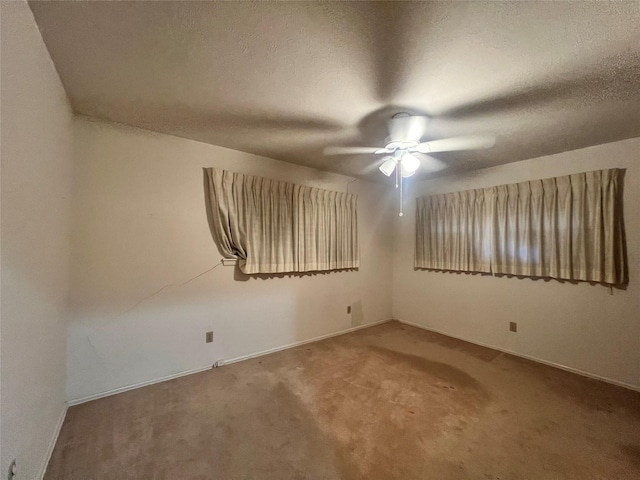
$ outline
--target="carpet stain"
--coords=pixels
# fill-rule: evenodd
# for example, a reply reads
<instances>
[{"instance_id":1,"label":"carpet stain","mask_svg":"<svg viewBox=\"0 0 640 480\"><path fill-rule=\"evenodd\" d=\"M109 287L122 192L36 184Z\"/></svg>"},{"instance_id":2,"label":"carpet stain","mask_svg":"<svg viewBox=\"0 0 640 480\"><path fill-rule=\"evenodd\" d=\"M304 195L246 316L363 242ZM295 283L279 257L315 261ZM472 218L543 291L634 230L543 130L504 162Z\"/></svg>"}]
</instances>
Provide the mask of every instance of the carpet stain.
<instances>
[{"instance_id":1,"label":"carpet stain","mask_svg":"<svg viewBox=\"0 0 640 480\"><path fill-rule=\"evenodd\" d=\"M636 466L640 469L640 444L634 444L632 445L621 445L620 448L627 458Z\"/></svg>"},{"instance_id":2,"label":"carpet stain","mask_svg":"<svg viewBox=\"0 0 640 480\"><path fill-rule=\"evenodd\" d=\"M485 390L474 378L457 368L418 356L370 345L333 347L334 361L330 364L307 364L303 369L289 370L281 372L292 389L296 391L325 433L333 439L342 453L340 468L345 478L422 478L433 468L432 455L464 433L488 402L489 396Z\"/></svg>"},{"instance_id":3,"label":"carpet stain","mask_svg":"<svg viewBox=\"0 0 640 480\"><path fill-rule=\"evenodd\" d=\"M586 411L596 411L606 414L625 414L640 420L640 395L636 392L625 388L575 374L546 365L541 364L522 358L509 355L505 355L500 358L508 366L505 371L517 370L523 374L523 381L529 381L534 380L538 382L549 392L571 402L576 406Z\"/></svg>"},{"instance_id":4,"label":"carpet stain","mask_svg":"<svg viewBox=\"0 0 640 480\"><path fill-rule=\"evenodd\" d=\"M469 355L477 359L490 362L502 353L496 350L471 343L451 337L435 332L420 329L397 322L400 329L410 331L415 337L434 344Z\"/></svg>"},{"instance_id":5,"label":"carpet stain","mask_svg":"<svg viewBox=\"0 0 640 480\"><path fill-rule=\"evenodd\" d=\"M488 397L485 390L482 387L474 378L467 373L449 364L434 361L418 356L375 346L370 346L371 350L375 353L384 357L391 362L397 362L407 366L421 373L438 378L442 382L446 384L440 386L453 389L462 389L473 390L476 395L483 397ZM423 377L417 374L416 379L423 382L427 380Z\"/></svg>"}]
</instances>

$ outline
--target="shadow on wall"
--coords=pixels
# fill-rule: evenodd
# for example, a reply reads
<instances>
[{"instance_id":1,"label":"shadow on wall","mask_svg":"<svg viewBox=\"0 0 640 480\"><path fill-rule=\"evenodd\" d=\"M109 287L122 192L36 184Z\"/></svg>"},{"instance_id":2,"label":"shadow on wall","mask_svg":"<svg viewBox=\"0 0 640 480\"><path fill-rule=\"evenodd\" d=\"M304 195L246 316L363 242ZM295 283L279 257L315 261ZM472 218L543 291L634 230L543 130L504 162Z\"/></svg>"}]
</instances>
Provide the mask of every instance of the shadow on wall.
<instances>
[{"instance_id":1,"label":"shadow on wall","mask_svg":"<svg viewBox=\"0 0 640 480\"><path fill-rule=\"evenodd\" d=\"M233 278L235 282L246 282L255 283L260 280L274 280L279 284L285 280L290 279L321 278L333 283L328 274L339 276L334 280L341 282L344 287L324 292L327 282L316 283L314 288L315 294L311 295L307 289L298 291L295 297L295 314L289 324L292 335L289 342L297 342L340 331L349 328L361 326L366 323L363 299L360 296L360 287L357 286L358 280L345 275L349 273L358 272L359 268L330 271L296 272L244 274L236 263ZM294 288L291 283L285 282L280 288ZM304 320L316 317L318 321L310 323Z\"/></svg>"},{"instance_id":2,"label":"shadow on wall","mask_svg":"<svg viewBox=\"0 0 640 480\"><path fill-rule=\"evenodd\" d=\"M319 299L304 293L296 296L296 312L290 325L293 334L288 343L306 340L338 330L365 324L363 303L361 299L353 300L353 295L358 296L355 290L350 292L350 288L342 288L327 295L321 292L323 288L318 284L315 291L320 295ZM357 272L359 268L327 271L268 273L261 273L245 274L236 263L234 267L233 281L238 282L249 282L273 280L280 284L284 279L327 278L331 274L342 277L351 272ZM320 311L325 312L320 316L323 320L314 327L302 319L312 317ZM282 288L291 288L291 284L287 283L287 287L283 284ZM350 312L342 309L344 307L350 307ZM349 318L344 317L345 311ZM319 327L320 323L325 326ZM348 277L346 282L350 283Z\"/></svg>"},{"instance_id":3,"label":"shadow on wall","mask_svg":"<svg viewBox=\"0 0 640 480\"><path fill-rule=\"evenodd\" d=\"M351 327L358 326L364 324L364 312L363 305L361 300L358 300L351 305Z\"/></svg>"}]
</instances>

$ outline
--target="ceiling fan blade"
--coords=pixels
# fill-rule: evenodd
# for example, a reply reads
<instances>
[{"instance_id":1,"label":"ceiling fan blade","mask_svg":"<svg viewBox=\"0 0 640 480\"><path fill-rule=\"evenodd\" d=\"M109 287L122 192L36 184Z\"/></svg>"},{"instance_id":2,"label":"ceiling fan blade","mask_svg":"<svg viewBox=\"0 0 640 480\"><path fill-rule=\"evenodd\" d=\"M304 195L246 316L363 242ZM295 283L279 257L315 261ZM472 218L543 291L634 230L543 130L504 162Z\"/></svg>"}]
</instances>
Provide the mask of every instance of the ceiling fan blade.
<instances>
[{"instance_id":1,"label":"ceiling fan blade","mask_svg":"<svg viewBox=\"0 0 640 480\"><path fill-rule=\"evenodd\" d=\"M424 172L434 172L444 170L449 166L444 162L428 155L423 154L419 154L418 157L420 160L420 169Z\"/></svg>"},{"instance_id":2,"label":"ceiling fan blade","mask_svg":"<svg viewBox=\"0 0 640 480\"><path fill-rule=\"evenodd\" d=\"M492 148L496 142L495 136L489 135L472 135L468 136L464 136L448 138L421 143L412 149L410 150L422 153L430 153L450 151L483 149Z\"/></svg>"},{"instance_id":3,"label":"ceiling fan blade","mask_svg":"<svg viewBox=\"0 0 640 480\"><path fill-rule=\"evenodd\" d=\"M429 118L425 116L403 116L390 119L388 124L391 142L398 141L418 142L424 135L426 131Z\"/></svg>"},{"instance_id":4,"label":"ceiling fan blade","mask_svg":"<svg viewBox=\"0 0 640 480\"><path fill-rule=\"evenodd\" d=\"M376 147L345 147L332 146L324 148L324 155L339 155L362 154L380 154L391 153L393 152L384 148Z\"/></svg>"},{"instance_id":5,"label":"ceiling fan blade","mask_svg":"<svg viewBox=\"0 0 640 480\"><path fill-rule=\"evenodd\" d=\"M365 34L371 35L370 52L373 70L375 74L372 78L375 98L382 103L388 104L392 102L401 90L405 79L409 76L409 69L413 66L406 44L411 44L412 38L407 30L407 21L416 15L416 7L410 2L365 2L361 4L355 1L358 12L358 17L362 17L364 12Z\"/></svg>"},{"instance_id":6,"label":"ceiling fan blade","mask_svg":"<svg viewBox=\"0 0 640 480\"><path fill-rule=\"evenodd\" d=\"M640 59L636 49L630 49L626 52L612 57L604 58L597 62L567 71L559 72L552 76L548 75L533 79L519 87L506 90L484 98L477 99L473 102L455 107L439 114L441 118L456 119L479 115L496 115L542 107L560 101L584 101L585 96L593 97L597 91L598 101L609 100L624 100L636 97L638 89L638 77L640 73Z\"/></svg>"}]
</instances>

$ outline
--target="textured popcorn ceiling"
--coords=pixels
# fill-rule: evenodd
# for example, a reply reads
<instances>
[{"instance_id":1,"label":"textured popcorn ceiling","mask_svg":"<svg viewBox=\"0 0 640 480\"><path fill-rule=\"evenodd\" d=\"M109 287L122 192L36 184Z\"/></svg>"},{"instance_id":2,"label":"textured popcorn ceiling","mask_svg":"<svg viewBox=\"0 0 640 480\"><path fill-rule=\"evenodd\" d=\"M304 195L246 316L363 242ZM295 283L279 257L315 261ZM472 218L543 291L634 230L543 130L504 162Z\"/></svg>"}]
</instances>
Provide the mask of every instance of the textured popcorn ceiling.
<instances>
[{"instance_id":1,"label":"textured popcorn ceiling","mask_svg":"<svg viewBox=\"0 0 640 480\"><path fill-rule=\"evenodd\" d=\"M433 116L426 139L481 132L495 132L499 141L492 150L435 154L451 167L442 173L473 169L640 136L640 2L383 3L201 2L31 2L31 7L51 55L76 112L339 173L384 180L375 168L376 156L325 157L321 152L326 145L383 145L386 134L385 120L400 110Z\"/></svg>"}]
</instances>

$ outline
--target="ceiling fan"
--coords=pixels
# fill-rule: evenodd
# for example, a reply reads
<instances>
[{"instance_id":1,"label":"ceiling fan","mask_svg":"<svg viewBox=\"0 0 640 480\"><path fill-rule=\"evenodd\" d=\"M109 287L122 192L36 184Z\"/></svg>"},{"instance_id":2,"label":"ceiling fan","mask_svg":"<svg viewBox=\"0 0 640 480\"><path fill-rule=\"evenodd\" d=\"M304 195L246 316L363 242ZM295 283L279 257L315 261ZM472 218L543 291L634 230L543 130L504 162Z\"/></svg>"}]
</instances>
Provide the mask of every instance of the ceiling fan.
<instances>
[{"instance_id":1,"label":"ceiling fan","mask_svg":"<svg viewBox=\"0 0 640 480\"><path fill-rule=\"evenodd\" d=\"M396 187L400 189L400 210L399 215L403 216L402 205L402 179L412 177L421 166L431 171L437 171L446 168L446 163L425 154L451 151L486 149L494 146L496 141L495 136L486 134L461 136L421 142L426 133L429 117L423 116L414 116L408 113L402 112L394 115L388 122L389 135L385 147L339 147L335 146L325 147L324 155L370 154L379 155L386 155L378 169L386 176L391 176L395 171Z\"/></svg>"}]
</instances>

